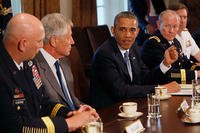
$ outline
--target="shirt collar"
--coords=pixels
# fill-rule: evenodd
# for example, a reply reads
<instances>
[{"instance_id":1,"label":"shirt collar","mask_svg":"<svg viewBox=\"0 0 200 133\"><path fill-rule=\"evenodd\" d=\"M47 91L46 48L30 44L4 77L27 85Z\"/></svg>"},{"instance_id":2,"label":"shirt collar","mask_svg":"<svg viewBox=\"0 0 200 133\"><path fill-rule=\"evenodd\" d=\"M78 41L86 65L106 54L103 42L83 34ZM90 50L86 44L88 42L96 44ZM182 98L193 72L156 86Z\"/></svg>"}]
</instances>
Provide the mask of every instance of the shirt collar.
<instances>
[{"instance_id":1,"label":"shirt collar","mask_svg":"<svg viewBox=\"0 0 200 133\"><path fill-rule=\"evenodd\" d=\"M168 41L170 45L174 42L172 41Z\"/></svg>"},{"instance_id":2,"label":"shirt collar","mask_svg":"<svg viewBox=\"0 0 200 133\"><path fill-rule=\"evenodd\" d=\"M22 67L23 69L23 63L22 61L19 65L15 60L13 60L15 64L19 71Z\"/></svg>"},{"instance_id":3,"label":"shirt collar","mask_svg":"<svg viewBox=\"0 0 200 133\"><path fill-rule=\"evenodd\" d=\"M124 54L127 50L129 53L129 49L126 50L119 46L121 45L117 44L120 51L123 57L124 57Z\"/></svg>"},{"instance_id":4,"label":"shirt collar","mask_svg":"<svg viewBox=\"0 0 200 133\"><path fill-rule=\"evenodd\" d=\"M45 50L42 48L41 47L40 51L45 59L49 65L50 67L54 67L54 63L58 60L56 59Z\"/></svg>"}]
</instances>

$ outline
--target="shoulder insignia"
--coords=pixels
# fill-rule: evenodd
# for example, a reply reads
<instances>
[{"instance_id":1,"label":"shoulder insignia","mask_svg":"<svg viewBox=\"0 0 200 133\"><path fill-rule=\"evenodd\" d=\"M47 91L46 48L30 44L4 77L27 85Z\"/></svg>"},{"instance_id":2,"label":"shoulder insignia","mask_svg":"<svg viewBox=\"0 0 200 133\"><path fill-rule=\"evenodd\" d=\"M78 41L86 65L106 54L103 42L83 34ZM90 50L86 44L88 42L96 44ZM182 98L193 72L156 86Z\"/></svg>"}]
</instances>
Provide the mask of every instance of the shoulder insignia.
<instances>
[{"instance_id":1,"label":"shoulder insignia","mask_svg":"<svg viewBox=\"0 0 200 133\"><path fill-rule=\"evenodd\" d=\"M149 38L149 40L152 39L154 39L158 42L162 41L156 36L153 36Z\"/></svg>"}]
</instances>

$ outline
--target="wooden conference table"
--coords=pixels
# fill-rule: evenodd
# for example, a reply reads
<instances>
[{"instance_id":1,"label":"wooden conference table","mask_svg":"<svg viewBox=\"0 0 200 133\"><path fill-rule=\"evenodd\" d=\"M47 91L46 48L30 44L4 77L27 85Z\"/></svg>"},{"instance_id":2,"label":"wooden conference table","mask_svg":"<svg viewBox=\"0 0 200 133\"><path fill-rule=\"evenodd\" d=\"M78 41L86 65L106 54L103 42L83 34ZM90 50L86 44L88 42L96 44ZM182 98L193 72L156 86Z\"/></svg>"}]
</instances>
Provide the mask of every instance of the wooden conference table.
<instances>
[{"instance_id":1,"label":"wooden conference table","mask_svg":"<svg viewBox=\"0 0 200 133\"><path fill-rule=\"evenodd\" d=\"M195 133L200 132L200 124L195 124L185 123L181 121L181 117L183 113L179 112L176 112L184 98L187 100L188 104L190 104L190 102L191 96L172 96L170 99L161 101L160 105L160 109L162 117L158 119L148 119L147 114L147 102L146 98L141 98L129 100L125 100L128 101L133 101L138 103L138 110L139 112L143 112L143 115L138 118L141 122L143 126L146 129L142 132L149 133ZM125 127L133 123L136 120L125 119L118 116L119 110L119 106L123 103L121 102L112 106L104 109L98 110L98 112L104 124L104 132L107 133L124 133L125 131Z\"/></svg>"}]
</instances>

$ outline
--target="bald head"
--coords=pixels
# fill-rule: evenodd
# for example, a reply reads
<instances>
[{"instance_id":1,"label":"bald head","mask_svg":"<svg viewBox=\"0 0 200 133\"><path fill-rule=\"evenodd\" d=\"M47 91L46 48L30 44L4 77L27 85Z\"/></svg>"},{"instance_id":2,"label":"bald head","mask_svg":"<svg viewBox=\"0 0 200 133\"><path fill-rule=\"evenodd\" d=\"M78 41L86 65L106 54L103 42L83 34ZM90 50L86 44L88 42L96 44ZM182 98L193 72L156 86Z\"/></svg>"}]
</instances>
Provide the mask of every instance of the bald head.
<instances>
[{"instance_id":1,"label":"bald head","mask_svg":"<svg viewBox=\"0 0 200 133\"><path fill-rule=\"evenodd\" d=\"M25 37L29 37L33 34L39 31L43 30L43 27L39 19L32 15L24 13L20 13L22 14L18 14L13 17L12 17L7 26L6 32L5 33L4 38L7 39L9 38L10 39L14 37L15 41L20 40L20 39Z\"/></svg>"},{"instance_id":2,"label":"bald head","mask_svg":"<svg viewBox=\"0 0 200 133\"><path fill-rule=\"evenodd\" d=\"M7 28L4 35L3 42L5 46L5 47L10 55L15 61L20 63L21 62L25 60L32 59L35 55L37 52L39 48L43 46L43 43L41 43L44 37L44 29L42 24L40 20L34 16L26 13L20 13L11 18L7 26Z\"/></svg>"}]
</instances>

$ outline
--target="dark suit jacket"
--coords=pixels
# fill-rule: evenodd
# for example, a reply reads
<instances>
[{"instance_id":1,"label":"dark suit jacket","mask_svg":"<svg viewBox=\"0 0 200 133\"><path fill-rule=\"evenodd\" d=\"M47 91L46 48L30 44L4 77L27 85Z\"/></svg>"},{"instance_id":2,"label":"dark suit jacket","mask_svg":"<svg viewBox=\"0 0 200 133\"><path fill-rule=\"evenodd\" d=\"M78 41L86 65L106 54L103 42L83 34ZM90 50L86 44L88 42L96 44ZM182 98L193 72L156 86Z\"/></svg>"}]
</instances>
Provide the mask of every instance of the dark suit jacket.
<instances>
[{"instance_id":1,"label":"dark suit jacket","mask_svg":"<svg viewBox=\"0 0 200 133\"><path fill-rule=\"evenodd\" d=\"M160 82L166 78L158 67L149 72L141 60L135 44L129 49L129 56L132 68L133 76L133 81L131 81L127 68L122 55L118 47L115 38L111 37L98 48L94 55L92 63L92 71L91 86L92 92L91 94L93 106L96 108L99 108L111 105L122 100L135 97L145 97L147 93L153 92L155 86ZM153 85L147 85L151 83Z\"/></svg>"},{"instance_id":2,"label":"dark suit jacket","mask_svg":"<svg viewBox=\"0 0 200 133\"><path fill-rule=\"evenodd\" d=\"M148 11L147 0L129 0L129 10L135 14L138 18L139 22L139 26L143 29L145 29L145 28L148 23L145 19L146 14L147 16ZM156 13L158 15L163 11L166 9L165 4L163 0L151 0Z\"/></svg>"},{"instance_id":3,"label":"dark suit jacket","mask_svg":"<svg viewBox=\"0 0 200 133\"><path fill-rule=\"evenodd\" d=\"M168 41L161 35L160 31L156 31L149 39L144 42L142 49L142 59L147 66L151 69L161 63L164 58L164 54L166 49L170 47L170 45ZM179 73L181 73L180 69L186 69L186 80L187 82L191 82L191 80L195 78L194 71L192 70L190 70L193 65L187 57L182 54L180 54L182 51L181 45L180 45L179 41L175 38L173 41L176 47L179 54L179 56L178 60L174 63L173 62L172 67L169 72L171 76L171 80L175 80L180 83L181 83L181 76L177 76L182 74Z\"/></svg>"},{"instance_id":4,"label":"dark suit jacket","mask_svg":"<svg viewBox=\"0 0 200 133\"><path fill-rule=\"evenodd\" d=\"M39 71L42 79L43 85L45 86L45 90L46 94L50 99L51 101L55 102L59 102L67 106L68 104L66 98L65 98L61 88L59 84L56 79L56 78L53 73L47 62L43 56L41 52L39 52L36 56L35 58L38 68ZM75 97L74 92L74 86L73 77L70 66L70 62L66 57L60 60L60 64L64 74L69 92L73 102L77 110L79 108L79 104L80 104L79 100Z\"/></svg>"},{"instance_id":5,"label":"dark suit jacket","mask_svg":"<svg viewBox=\"0 0 200 133\"><path fill-rule=\"evenodd\" d=\"M56 111L51 110L58 104L50 102L47 98L44 97L43 92L43 87L36 67L32 61L24 62L24 66L23 70L18 70L13 60L4 48L4 44L0 43L0 103L1 107L0 112L0 129L8 133L21 133L24 131L30 131L36 132L43 131L47 132L47 128L44 121L40 118L46 116L50 116L50 114L54 114L56 116L48 118L52 120L52 124L50 127L54 126L56 133L67 132L67 125L64 118L62 118L67 114L69 110L62 106ZM63 117L55 117L58 115L62 115Z\"/></svg>"}]
</instances>

